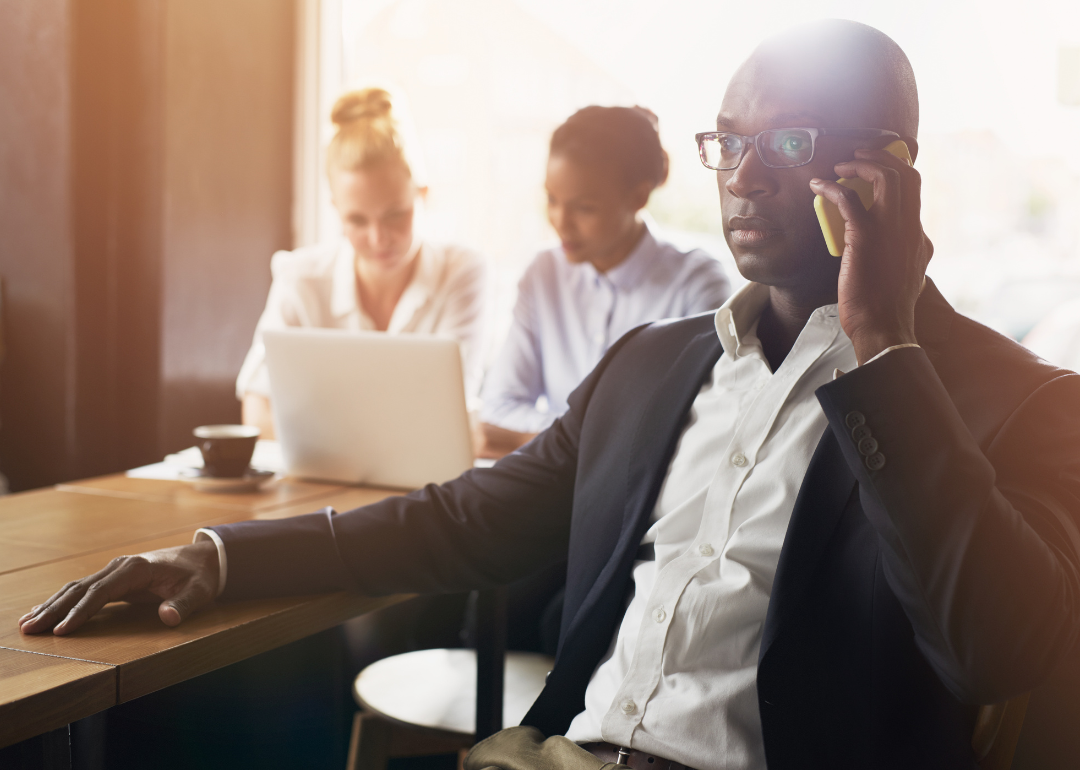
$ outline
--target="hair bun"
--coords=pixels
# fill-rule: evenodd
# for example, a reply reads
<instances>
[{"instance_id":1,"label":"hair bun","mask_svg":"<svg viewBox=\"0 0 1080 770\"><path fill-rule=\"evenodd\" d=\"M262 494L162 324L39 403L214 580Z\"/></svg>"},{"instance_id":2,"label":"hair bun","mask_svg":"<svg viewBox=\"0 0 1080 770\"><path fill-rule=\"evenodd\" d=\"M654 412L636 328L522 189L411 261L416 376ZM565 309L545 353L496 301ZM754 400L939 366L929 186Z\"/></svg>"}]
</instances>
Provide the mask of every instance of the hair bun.
<instances>
[{"instance_id":1,"label":"hair bun","mask_svg":"<svg viewBox=\"0 0 1080 770\"><path fill-rule=\"evenodd\" d=\"M341 129L360 121L384 119L389 118L392 112L392 98L390 93L382 88L373 87L349 92L341 96L335 103L331 113L331 119L335 126Z\"/></svg>"}]
</instances>

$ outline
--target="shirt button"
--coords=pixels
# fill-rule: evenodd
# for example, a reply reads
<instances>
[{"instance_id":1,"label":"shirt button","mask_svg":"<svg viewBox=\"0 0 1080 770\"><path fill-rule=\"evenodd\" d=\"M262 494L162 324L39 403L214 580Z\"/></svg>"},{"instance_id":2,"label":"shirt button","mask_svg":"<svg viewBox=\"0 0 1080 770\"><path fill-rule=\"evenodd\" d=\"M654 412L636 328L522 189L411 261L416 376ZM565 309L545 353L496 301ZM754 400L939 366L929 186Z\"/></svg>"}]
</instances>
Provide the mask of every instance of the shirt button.
<instances>
[{"instance_id":1,"label":"shirt button","mask_svg":"<svg viewBox=\"0 0 1080 770\"><path fill-rule=\"evenodd\" d=\"M637 709L636 703L632 700L628 699L621 704L621 709L625 714L629 715L635 713Z\"/></svg>"},{"instance_id":2,"label":"shirt button","mask_svg":"<svg viewBox=\"0 0 1080 770\"><path fill-rule=\"evenodd\" d=\"M654 611L653 615L655 622L659 623L663 623L666 619L667 615L663 607L659 607Z\"/></svg>"},{"instance_id":3,"label":"shirt button","mask_svg":"<svg viewBox=\"0 0 1080 770\"><path fill-rule=\"evenodd\" d=\"M711 544L706 543L700 545L698 550L701 555L706 557L710 557L714 554L714 550Z\"/></svg>"},{"instance_id":4,"label":"shirt button","mask_svg":"<svg viewBox=\"0 0 1080 770\"><path fill-rule=\"evenodd\" d=\"M743 467L747 465L747 458L740 452L735 452L731 457L731 462L734 466L739 467Z\"/></svg>"}]
</instances>

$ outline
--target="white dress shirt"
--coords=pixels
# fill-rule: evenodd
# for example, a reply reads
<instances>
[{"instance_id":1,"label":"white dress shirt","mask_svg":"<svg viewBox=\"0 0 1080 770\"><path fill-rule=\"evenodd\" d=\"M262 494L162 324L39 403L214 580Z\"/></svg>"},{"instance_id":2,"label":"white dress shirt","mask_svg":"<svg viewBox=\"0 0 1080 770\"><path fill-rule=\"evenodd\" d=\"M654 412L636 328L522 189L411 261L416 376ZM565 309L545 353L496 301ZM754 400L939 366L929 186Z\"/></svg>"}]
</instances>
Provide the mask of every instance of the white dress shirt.
<instances>
[{"instance_id":1,"label":"white dress shirt","mask_svg":"<svg viewBox=\"0 0 1080 770\"><path fill-rule=\"evenodd\" d=\"M560 247L539 253L521 279L510 332L483 385L482 420L510 430L526 433L539 433L567 410L567 398L613 343L635 326L660 319L685 316L717 308L730 294L729 282L719 262L701 250L684 252L660 239L649 224L639 244L623 262L602 274L589 263L570 263ZM537 408L540 397L546 399L546 409Z\"/></svg>"},{"instance_id":2,"label":"white dress shirt","mask_svg":"<svg viewBox=\"0 0 1080 770\"><path fill-rule=\"evenodd\" d=\"M262 337L263 330L293 327L314 327L374 331L375 323L363 308L357 292L354 251L346 238L337 241L274 254L271 261L272 283L264 311L256 328L253 341L235 385L238 399L248 392L271 396ZM398 301L386 330L388 334L411 333L446 335L460 342L468 397L477 396L484 362L488 304L488 272L486 263L477 253L460 247L421 242L413 278Z\"/></svg>"},{"instance_id":3,"label":"white dress shirt","mask_svg":"<svg viewBox=\"0 0 1080 770\"><path fill-rule=\"evenodd\" d=\"M654 544L655 560L635 563L632 598L607 655L591 677L585 696L585 710L574 719L566 736L579 742L604 740L682 762L699 770L765 769L765 760L756 689L759 648L776 567L794 504L812 455L828 424L813 391L833 378L837 368L848 372L857 365L854 349L842 329L835 304L816 309L779 369L772 373L756 336L757 321L768 300L768 288L751 282L716 313L716 329L724 351L694 402L642 542Z\"/></svg>"}]
</instances>

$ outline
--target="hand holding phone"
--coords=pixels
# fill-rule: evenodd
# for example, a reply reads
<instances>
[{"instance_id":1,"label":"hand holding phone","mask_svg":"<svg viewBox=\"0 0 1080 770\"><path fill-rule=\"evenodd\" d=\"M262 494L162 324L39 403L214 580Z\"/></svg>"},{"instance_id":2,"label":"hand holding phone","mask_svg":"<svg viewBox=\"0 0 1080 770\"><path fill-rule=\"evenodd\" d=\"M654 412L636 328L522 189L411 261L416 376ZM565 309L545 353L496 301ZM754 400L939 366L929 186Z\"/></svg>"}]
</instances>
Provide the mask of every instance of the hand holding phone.
<instances>
[{"instance_id":1,"label":"hand holding phone","mask_svg":"<svg viewBox=\"0 0 1080 770\"><path fill-rule=\"evenodd\" d=\"M826 244L832 257L841 257L845 247L845 221L837 206L819 194L815 196L814 205ZM836 183L856 191L864 207L869 210L874 201L873 184L857 177L852 179L844 178L838 179ZM896 139L883 149L904 161L910 166L912 163L908 146L902 140Z\"/></svg>"}]
</instances>

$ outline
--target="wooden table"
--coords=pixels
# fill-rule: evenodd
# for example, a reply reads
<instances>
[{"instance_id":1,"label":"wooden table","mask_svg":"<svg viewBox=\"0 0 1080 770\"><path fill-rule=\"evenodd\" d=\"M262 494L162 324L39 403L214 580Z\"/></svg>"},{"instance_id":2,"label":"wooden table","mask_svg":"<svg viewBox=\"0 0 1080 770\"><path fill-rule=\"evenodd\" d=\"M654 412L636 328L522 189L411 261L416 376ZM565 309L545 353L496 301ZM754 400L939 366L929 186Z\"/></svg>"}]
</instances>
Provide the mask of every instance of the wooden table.
<instances>
[{"instance_id":1,"label":"wooden table","mask_svg":"<svg viewBox=\"0 0 1080 770\"><path fill-rule=\"evenodd\" d=\"M395 492L284 479L260 493L199 494L180 482L130 479L118 474L0 498L0 748L59 728L108 708L331 627L350 618L407 598L402 596L375 599L350 593L213 604L175 629L166 627L158 619L155 605L111 604L72 636L21 635L16 619L68 582L95 572L116 556L187 543L197 527L248 519L285 517L314 511L328 505L343 511L379 500Z\"/></svg>"}]
</instances>

